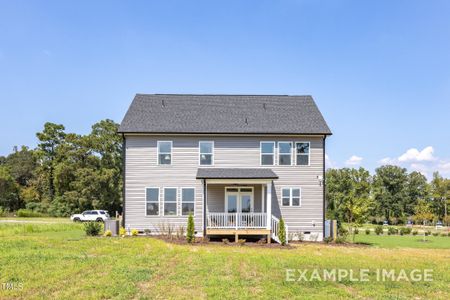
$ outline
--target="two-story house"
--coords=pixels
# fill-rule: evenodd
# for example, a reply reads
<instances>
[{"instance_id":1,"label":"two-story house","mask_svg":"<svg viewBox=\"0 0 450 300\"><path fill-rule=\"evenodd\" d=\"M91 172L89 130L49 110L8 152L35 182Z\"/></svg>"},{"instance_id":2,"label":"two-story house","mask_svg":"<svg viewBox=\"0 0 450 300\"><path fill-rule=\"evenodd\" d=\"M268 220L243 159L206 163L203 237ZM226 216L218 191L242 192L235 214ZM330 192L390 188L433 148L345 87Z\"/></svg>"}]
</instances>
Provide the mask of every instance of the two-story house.
<instances>
[{"instance_id":1,"label":"two-story house","mask_svg":"<svg viewBox=\"0 0 450 300\"><path fill-rule=\"evenodd\" d=\"M325 161L325 139L332 133L311 96L257 95L182 95L160 94L153 95L137 94L127 112L120 126L119 132L124 138L124 227L142 231L148 229L155 234L168 224L173 228L186 225L189 213L194 216L196 234L205 236L228 235L264 235L277 241L279 220L283 218L288 228L289 235L302 233L305 239L314 236L314 240L322 240L324 235L325 189L324 183Z\"/></svg>"}]
</instances>

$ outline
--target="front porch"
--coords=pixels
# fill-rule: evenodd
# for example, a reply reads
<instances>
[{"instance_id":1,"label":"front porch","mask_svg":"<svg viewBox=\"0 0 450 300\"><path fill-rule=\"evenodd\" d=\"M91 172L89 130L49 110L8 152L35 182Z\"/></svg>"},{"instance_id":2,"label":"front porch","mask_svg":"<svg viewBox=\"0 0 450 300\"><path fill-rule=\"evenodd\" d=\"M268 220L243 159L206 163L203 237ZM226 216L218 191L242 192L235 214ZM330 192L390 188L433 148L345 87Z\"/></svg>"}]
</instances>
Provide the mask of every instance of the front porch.
<instances>
[{"instance_id":1,"label":"front porch","mask_svg":"<svg viewBox=\"0 0 450 300\"><path fill-rule=\"evenodd\" d=\"M204 232L206 236L233 235L237 241L241 235L264 236L269 244L272 239L279 243L278 232L279 219L272 215L272 180L277 178L275 173L268 169L200 169L196 178L203 179L204 191Z\"/></svg>"}]
</instances>

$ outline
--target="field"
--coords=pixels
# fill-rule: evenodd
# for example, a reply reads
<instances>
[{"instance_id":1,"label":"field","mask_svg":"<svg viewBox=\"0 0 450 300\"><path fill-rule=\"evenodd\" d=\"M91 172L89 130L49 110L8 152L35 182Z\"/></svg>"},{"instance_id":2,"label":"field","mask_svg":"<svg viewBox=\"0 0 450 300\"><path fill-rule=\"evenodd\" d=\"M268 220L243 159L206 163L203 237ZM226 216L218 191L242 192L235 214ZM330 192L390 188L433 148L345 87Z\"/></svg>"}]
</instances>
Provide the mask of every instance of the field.
<instances>
[{"instance_id":1,"label":"field","mask_svg":"<svg viewBox=\"0 0 450 300\"><path fill-rule=\"evenodd\" d=\"M380 236L359 234L356 241L374 244L372 246L354 245L348 246L303 243L287 248L270 248L254 245L235 246L218 243L187 245L178 245L147 237L110 238L85 236L81 224L51 222L45 223L0 223L0 280L2 284L0 299L50 298L63 299L140 299L169 298L178 299L207 298L233 299L240 298L261 298L336 299L353 298L388 299L450 299L450 237L426 237L430 241L425 243L418 241L421 237ZM347 278L339 282L318 280L294 282L286 281L286 269L329 270L337 268L351 270L369 269L369 282L354 282ZM406 280L394 281L376 281L376 269L394 269L397 274L402 268L408 273L415 269L432 269L432 281L411 282ZM300 276L295 270L294 280Z\"/></svg>"}]
</instances>

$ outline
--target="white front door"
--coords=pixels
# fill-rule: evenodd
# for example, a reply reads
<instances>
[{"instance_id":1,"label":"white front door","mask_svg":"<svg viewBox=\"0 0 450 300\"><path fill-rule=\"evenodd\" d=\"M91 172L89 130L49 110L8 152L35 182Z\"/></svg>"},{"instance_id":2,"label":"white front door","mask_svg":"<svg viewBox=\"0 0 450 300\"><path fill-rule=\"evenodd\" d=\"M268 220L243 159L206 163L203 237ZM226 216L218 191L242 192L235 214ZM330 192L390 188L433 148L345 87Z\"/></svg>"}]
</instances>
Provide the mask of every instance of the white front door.
<instances>
[{"instance_id":1,"label":"white front door","mask_svg":"<svg viewBox=\"0 0 450 300\"><path fill-rule=\"evenodd\" d=\"M243 187L237 188L231 187L233 188L226 188L225 207L225 212L232 213L237 213L235 212L244 213L249 213L254 211L253 191L253 187Z\"/></svg>"}]
</instances>

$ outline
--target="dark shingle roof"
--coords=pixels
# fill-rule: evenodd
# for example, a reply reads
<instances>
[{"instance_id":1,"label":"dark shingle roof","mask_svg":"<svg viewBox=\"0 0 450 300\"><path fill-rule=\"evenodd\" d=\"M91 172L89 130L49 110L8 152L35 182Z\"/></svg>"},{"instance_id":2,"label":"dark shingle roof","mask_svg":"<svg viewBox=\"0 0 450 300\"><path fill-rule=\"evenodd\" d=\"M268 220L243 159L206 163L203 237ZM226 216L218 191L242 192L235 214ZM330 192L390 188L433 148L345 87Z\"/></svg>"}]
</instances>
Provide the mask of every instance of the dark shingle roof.
<instances>
[{"instance_id":1,"label":"dark shingle roof","mask_svg":"<svg viewBox=\"0 0 450 300\"><path fill-rule=\"evenodd\" d=\"M311 96L245 95L152 95L137 94L129 108L119 128L120 133L205 133L284 134L321 134L328 135L332 133Z\"/></svg>"},{"instance_id":2,"label":"dark shingle roof","mask_svg":"<svg viewBox=\"0 0 450 300\"><path fill-rule=\"evenodd\" d=\"M278 177L271 169L259 168L247 169L249 168L199 168L197 172L196 178L199 179L277 179Z\"/></svg>"}]
</instances>

